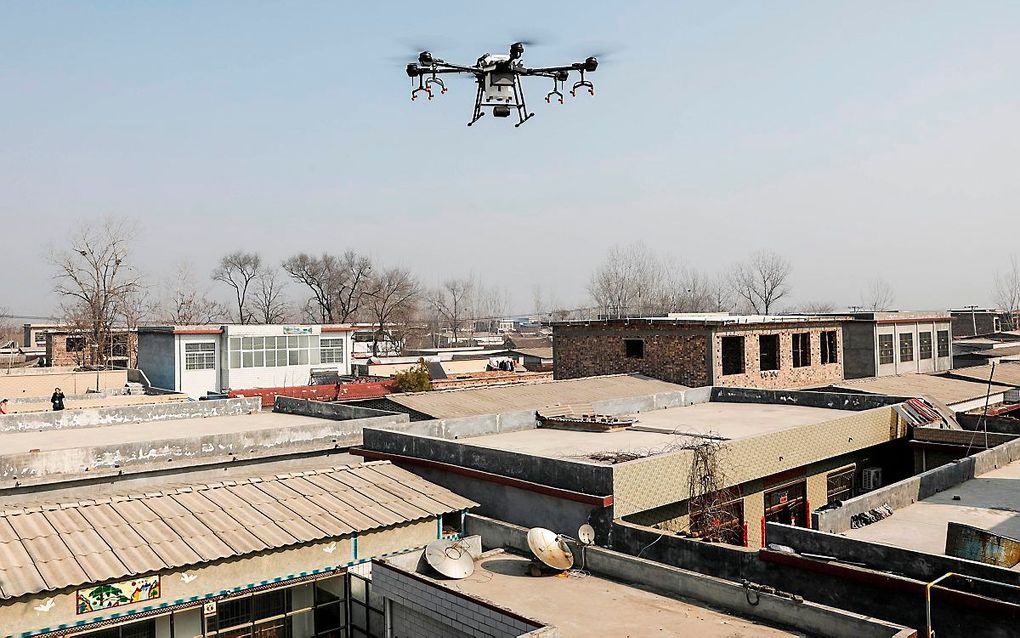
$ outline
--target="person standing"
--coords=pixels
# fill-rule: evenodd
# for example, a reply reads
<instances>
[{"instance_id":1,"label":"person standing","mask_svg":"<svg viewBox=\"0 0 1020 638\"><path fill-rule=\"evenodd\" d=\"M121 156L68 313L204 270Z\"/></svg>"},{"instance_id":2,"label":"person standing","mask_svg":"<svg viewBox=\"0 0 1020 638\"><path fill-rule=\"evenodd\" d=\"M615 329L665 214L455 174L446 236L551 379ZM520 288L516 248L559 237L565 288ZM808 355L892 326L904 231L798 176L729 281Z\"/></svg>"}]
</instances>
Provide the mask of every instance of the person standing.
<instances>
[{"instance_id":1,"label":"person standing","mask_svg":"<svg viewBox=\"0 0 1020 638\"><path fill-rule=\"evenodd\" d=\"M54 391L51 397L51 403L54 411L60 411L65 409L64 402L65 395L58 386Z\"/></svg>"},{"instance_id":2,"label":"person standing","mask_svg":"<svg viewBox=\"0 0 1020 638\"><path fill-rule=\"evenodd\" d=\"M8 414L7 410L8 406L8 400L7 398L3 398L0 402L0 415Z\"/></svg>"}]
</instances>

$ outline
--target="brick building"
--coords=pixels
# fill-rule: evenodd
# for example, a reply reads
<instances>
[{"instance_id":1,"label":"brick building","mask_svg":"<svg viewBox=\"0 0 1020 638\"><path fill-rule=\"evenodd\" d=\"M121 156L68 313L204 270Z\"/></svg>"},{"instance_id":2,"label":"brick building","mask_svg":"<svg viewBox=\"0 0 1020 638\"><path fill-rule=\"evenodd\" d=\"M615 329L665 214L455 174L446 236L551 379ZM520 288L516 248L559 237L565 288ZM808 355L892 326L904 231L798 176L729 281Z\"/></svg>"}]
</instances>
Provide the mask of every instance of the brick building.
<instances>
[{"instance_id":1,"label":"brick building","mask_svg":"<svg viewBox=\"0 0 1020 638\"><path fill-rule=\"evenodd\" d=\"M667 381L693 387L710 385L773 388L801 386L838 381L844 378L842 359L842 326L847 317L824 316L738 316L724 313L707 314L673 314L663 317L560 322L553 325L554 341L554 375L558 379L625 373L639 373Z\"/></svg>"},{"instance_id":2,"label":"brick building","mask_svg":"<svg viewBox=\"0 0 1020 638\"><path fill-rule=\"evenodd\" d=\"M46 365L59 367L78 366L87 364L93 360L91 336L82 331L71 328L52 328L36 335L43 338L46 350ZM138 347L138 336L136 331L123 328L111 330L110 343L106 346L108 350L103 358L109 366L124 368L136 367Z\"/></svg>"}]
</instances>

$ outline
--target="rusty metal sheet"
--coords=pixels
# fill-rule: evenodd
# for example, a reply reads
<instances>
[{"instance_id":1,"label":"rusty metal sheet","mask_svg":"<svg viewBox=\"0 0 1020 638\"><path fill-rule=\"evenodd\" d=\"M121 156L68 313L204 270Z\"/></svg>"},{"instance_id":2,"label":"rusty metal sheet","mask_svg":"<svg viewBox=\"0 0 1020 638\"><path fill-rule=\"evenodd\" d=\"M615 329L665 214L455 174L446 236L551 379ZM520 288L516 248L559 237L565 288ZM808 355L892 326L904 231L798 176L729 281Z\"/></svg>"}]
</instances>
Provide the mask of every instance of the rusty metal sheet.
<instances>
[{"instance_id":1,"label":"rusty metal sheet","mask_svg":"<svg viewBox=\"0 0 1020 638\"><path fill-rule=\"evenodd\" d=\"M948 522L945 555L976 561L1001 567L1010 568L1020 563L1020 540L1005 536L973 526L950 521Z\"/></svg>"}]
</instances>

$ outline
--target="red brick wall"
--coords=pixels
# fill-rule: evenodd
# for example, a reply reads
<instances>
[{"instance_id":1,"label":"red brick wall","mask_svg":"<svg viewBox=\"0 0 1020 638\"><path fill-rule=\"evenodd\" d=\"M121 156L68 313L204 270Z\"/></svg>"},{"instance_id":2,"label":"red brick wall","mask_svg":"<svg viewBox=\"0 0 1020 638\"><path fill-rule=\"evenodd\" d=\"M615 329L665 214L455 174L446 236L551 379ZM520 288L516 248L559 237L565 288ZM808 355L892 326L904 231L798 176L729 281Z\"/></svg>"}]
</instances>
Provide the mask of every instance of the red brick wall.
<instances>
[{"instance_id":1,"label":"red brick wall","mask_svg":"<svg viewBox=\"0 0 1020 638\"><path fill-rule=\"evenodd\" d=\"M708 331L681 331L669 329L650 329L598 324L586 326L557 326L554 330L554 378L563 379L622 373L640 373L666 381L694 387L704 386L710 383L709 368ZM624 339L636 338L644 340L644 357L640 359L625 357Z\"/></svg>"},{"instance_id":2,"label":"red brick wall","mask_svg":"<svg viewBox=\"0 0 1020 638\"><path fill-rule=\"evenodd\" d=\"M810 326L766 330L760 329L719 328L715 334L713 354L714 385L723 386L766 388L785 388L827 384L843 380L842 347L842 331L838 324ZM725 336L744 336L744 363L745 369L744 374L722 375L721 339ZM779 334L780 370L761 371L759 364L759 335ZM792 342L794 333L810 333L810 350L811 366L793 368ZM835 331L837 340L837 363L821 365L821 336L822 331Z\"/></svg>"}]
</instances>

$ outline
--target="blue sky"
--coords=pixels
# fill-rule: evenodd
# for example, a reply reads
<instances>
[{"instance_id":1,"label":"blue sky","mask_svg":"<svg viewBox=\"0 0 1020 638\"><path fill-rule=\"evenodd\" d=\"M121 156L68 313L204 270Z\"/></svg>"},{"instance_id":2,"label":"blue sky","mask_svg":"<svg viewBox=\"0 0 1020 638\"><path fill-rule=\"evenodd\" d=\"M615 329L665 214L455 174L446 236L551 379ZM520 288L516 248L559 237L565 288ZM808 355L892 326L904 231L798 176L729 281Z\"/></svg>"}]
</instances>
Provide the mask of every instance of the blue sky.
<instances>
[{"instance_id":1,"label":"blue sky","mask_svg":"<svg viewBox=\"0 0 1020 638\"><path fill-rule=\"evenodd\" d=\"M221 254L240 248L258 250L274 262L299 251L358 249L416 270L427 284L468 272L511 292L516 310L529 311L534 283L565 305L584 304L587 275L611 245L639 240L703 270L719 269L755 249L770 248L793 261L796 300L854 304L870 278L883 277L897 289L897 306L933 308L992 302L991 277L1017 249L1014 230L1020 199L1020 2L898 2L557 3L455 4L309 2L138 2L5 2L0 7L0 216L7 233L0 261L5 283L1 304L26 315L46 312L55 305L45 255L80 220L115 214L140 221L139 266L155 282L185 259L204 277ZM607 47L616 51L592 77L598 93L546 106L547 81L534 79L525 87L536 117L520 128L488 117L468 129L473 90L470 82L452 82L449 93L429 103L409 102L409 82L398 60L413 42L432 43L436 55L466 62L524 36L543 41L524 53L529 64L559 63Z\"/></svg>"}]
</instances>

